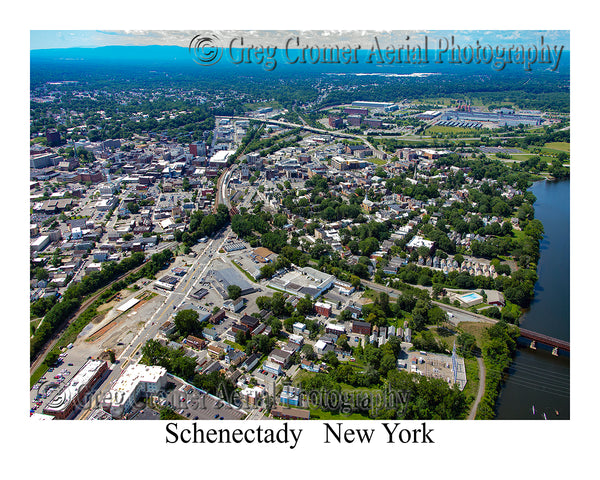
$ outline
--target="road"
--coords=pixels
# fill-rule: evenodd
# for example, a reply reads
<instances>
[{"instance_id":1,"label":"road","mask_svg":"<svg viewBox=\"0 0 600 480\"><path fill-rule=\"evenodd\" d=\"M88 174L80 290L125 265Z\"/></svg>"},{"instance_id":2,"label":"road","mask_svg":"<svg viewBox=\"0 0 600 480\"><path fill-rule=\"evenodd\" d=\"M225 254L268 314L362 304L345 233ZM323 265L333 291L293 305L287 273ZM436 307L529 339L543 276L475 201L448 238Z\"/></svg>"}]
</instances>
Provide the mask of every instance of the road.
<instances>
[{"instance_id":1,"label":"road","mask_svg":"<svg viewBox=\"0 0 600 480\"><path fill-rule=\"evenodd\" d=\"M146 262L145 263L123 274L84 302L73 316L66 320L46 344L30 365L30 376L38 368L47 354L56 344L68 326L78 318L101 294L113 284L129 275L134 273L143 268ZM173 245L173 242L163 244L152 253L157 253Z\"/></svg>"},{"instance_id":2,"label":"road","mask_svg":"<svg viewBox=\"0 0 600 480\"><path fill-rule=\"evenodd\" d=\"M474 313L437 301L431 301L434 305L438 306L443 310L452 315L449 318L450 323L456 325L461 322L481 322L493 324L497 322L497 320L487 317L483 315ZM397 296L403 293L401 290L394 289L390 287L382 285L366 280L361 280L361 283L374 290ZM429 289L432 287L423 287L417 286L418 288Z\"/></svg>"},{"instance_id":3,"label":"road","mask_svg":"<svg viewBox=\"0 0 600 480\"><path fill-rule=\"evenodd\" d=\"M195 284L203 277L210 264L214 254L220 249L230 233L228 226L221 235L222 240L219 244L219 237L209 240L192 265L173 291L168 294L162 304L146 322L144 326L117 358L118 362L111 366L111 372L96 392L95 398L101 399L105 396L127 366L131 364L137 364L141 357L141 349L147 340L154 338L157 334L160 327L177 308L185 303L195 288ZM92 404L90 408L83 410L76 419L85 419L96 405Z\"/></svg>"},{"instance_id":4,"label":"road","mask_svg":"<svg viewBox=\"0 0 600 480\"><path fill-rule=\"evenodd\" d=\"M478 392L468 417L469 420L474 420L476 415L478 406L485 392L486 371L484 363L481 357L476 357L479 369L479 381Z\"/></svg>"},{"instance_id":5,"label":"road","mask_svg":"<svg viewBox=\"0 0 600 480\"><path fill-rule=\"evenodd\" d=\"M370 142L368 142L365 136L357 135L322 129L306 125L297 124L279 120L252 118L250 119L252 120L264 123L270 123L291 128L298 128L316 133L329 135L337 137L352 139L361 141L374 151L377 150ZM229 118L240 120L248 120L250 117L241 117L235 116Z\"/></svg>"},{"instance_id":6,"label":"road","mask_svg":"<svg viewBox=\"0 0 600 480\"><path fill-rule=\"evenodd\" d=\"M455 325L461 322L483 322L493 324L497 322L496 320L452 306L439 302L433 301L432 303L438 306L448 313L452 315L448 320ZM480 357L477 357L479 372L479 381L478 392L469 415L467 419L474 420L478 406L485 392L485 384L486 374L484 362ZM401 291L361 279L362 283L377 291L382 291L391 294L401 294Z\"/></svg>"}]
</instances>

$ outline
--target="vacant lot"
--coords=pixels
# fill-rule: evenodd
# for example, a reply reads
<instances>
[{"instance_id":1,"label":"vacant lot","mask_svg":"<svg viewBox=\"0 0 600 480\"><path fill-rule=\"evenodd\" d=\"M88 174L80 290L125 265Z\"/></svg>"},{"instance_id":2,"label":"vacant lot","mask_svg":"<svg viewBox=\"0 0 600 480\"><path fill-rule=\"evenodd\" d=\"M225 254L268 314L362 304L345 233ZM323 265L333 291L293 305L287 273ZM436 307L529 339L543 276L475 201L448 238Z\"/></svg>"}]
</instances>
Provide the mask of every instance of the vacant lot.
<instances>
[{"instance_id":1,"label":"vacant lot","mask_svg":"<svg viewBox=\"0 0 600 480\"><path fill-rule=\"evenodd\" d=\"M469 333L475 336L478 346L481 347L486 330L490 325L485 323L477 322L460 322L459 326L465 333Z\"/></svg>"},{"instance_id":2,"label":"vacant lot","mask_svg":"<svg viewBox=\"0 0 600 480\"><path fill-rule=\"evenodd\" d=\"M554 150L563 152L570 153L570 143L566 142L549 142L551 143L546 143L543 148L544 149Z\"/></svg>"}]
</instances>

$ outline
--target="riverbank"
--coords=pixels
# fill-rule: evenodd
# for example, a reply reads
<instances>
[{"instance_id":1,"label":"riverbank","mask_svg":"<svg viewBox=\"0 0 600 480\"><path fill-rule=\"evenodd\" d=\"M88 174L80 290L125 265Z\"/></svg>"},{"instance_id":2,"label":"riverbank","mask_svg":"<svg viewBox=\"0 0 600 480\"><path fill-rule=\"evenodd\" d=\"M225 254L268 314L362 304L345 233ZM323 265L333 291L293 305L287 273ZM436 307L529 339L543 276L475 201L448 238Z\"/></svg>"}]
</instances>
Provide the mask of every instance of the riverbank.
<instances>
[{"instance_id":1,"label":"riverbank","mask_svg":"<svg viewBox=\"0 0 600 480\"><path fill-rule=\"evenodd\" d=\"M538 198L534 204L535 217L543 223L545 232L540 245L540 259L537 266L538 279L534 288L534 299L519 321L521 327L567 341L570 339L570 180L552 182L541 181L534 184L529 190ZM570 415L570 358L566 356L554 357L548 350L538 348L535 352L526 347L517 349L495 406L496 419L543 419L543 413L547 413L547 418L568 419ZM537 414L532 413L534 404Z\"/></svg>"}]
</instances>

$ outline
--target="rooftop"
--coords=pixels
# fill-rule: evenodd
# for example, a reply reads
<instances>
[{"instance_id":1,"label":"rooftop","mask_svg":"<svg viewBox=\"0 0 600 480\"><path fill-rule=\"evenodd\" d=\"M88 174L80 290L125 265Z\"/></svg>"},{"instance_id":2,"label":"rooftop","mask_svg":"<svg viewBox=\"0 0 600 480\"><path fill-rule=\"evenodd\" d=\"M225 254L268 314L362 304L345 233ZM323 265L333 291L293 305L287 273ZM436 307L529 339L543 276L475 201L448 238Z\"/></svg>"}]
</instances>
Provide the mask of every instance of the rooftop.
<instances>
[{"instance_id":1,"label":"rooftop","mask_svg":"<svg viewBox=\"0 0 600 480\"><path fill-rule=\"evenodd\" d=\"M62 411L70 404L71 400L76 399L81 389L85 387L99 370L106 362L101 360L89 359L64 388L58 393L55 396L44 410L50 412L58 412Z\"/></svg>"},{"instance_id":2,"label":"rooftop","mask_svg":"<svg viewBox=\"0 0 600 480\"><path fill-rule=\"evenodd\" d=\"M114 393L118 393L118 395L111 395L114 405L125 402L135 390L139 383L143 382L152 383L158 382L160 378L166 375L167 371L164 367L156 366L150 366L138 364L136 365L130 365L121 375L110 391Z\"/></svg>"}]
</instances>

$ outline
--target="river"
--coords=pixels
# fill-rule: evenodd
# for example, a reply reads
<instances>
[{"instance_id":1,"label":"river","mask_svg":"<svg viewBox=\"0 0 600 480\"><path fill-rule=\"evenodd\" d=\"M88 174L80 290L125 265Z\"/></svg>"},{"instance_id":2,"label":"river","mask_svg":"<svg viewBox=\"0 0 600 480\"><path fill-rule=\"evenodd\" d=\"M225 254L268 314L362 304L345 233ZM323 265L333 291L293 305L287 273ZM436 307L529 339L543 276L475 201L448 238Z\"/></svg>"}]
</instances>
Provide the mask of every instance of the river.
<instances>
[{"instance_id":1,"label":"river","mask_svg":"<svg viewBox=\"0 0 600 480\"><path fill-rule=\"evenodd\" d=\"M538 279L535 288L535 297L529 309L521 318L520 325L524 328L557 338L569 341L570 335L570 181L551 182L541 181L534 184L530 189L537 199L534 205L536 217L543 223L545 232L541 245L540 258L537 269ZM507 380L500 393L496 406L497 419L543 419L545 414L547 419L568 419L570 415L569 387L570 383L570 358L562 354L558 358L551 355L550 349L545 349L538 344L537 350L533 351L524 344L518 348L509 372Z\"/></svg>"}]
</instances>

